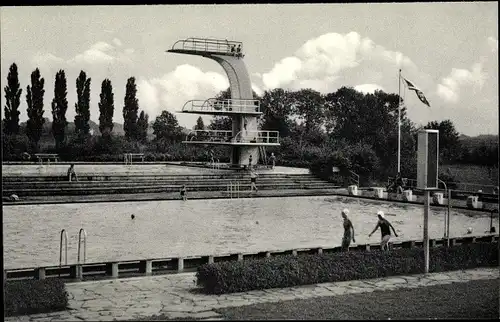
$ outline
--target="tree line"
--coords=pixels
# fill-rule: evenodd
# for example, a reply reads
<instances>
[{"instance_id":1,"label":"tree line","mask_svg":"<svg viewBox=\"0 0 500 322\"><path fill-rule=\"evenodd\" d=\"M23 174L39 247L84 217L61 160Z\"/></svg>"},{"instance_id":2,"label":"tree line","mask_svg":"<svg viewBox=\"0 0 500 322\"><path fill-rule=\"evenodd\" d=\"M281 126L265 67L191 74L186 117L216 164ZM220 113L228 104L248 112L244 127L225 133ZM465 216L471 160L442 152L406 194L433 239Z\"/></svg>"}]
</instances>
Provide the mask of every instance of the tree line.
<instances>
[{"instance_id":1,"label":"tree line","mask_svg":"<svg viewBox=\"0 0 500 322\"><path fill-rule=\"evenodd\" d=\"M29 141L31 151L38 151L44 123L45 123L44 110L45 81L37 67L31 74L31 83L26 88L27 120L25 133ZM136 95L137 90L134 77L130 77L127 81L123 110L125 138L128 140L145 141L148 124L148 115L143 111L139 113L139 107ZM56 150L61 150L66 142L68 121L65 115L68 109L67 90L67 80L64 70L60 70L55 74L54 96L51 103L52 111L52 125L51 132L55 141ZM2 130L5 136L15 136L20 134L19 109L23 90L19 82L17 65L13 63L10 67L7 79L7 85L4 89L6 102L4 109L4 118L2 124ZM83 141L87 139L90 134L90 94L91 78L82 70L76 80L76 88L77 100L74 105L76 113L74 120L75 130L75 140ZM102 137L109 137L113 129L114 101L113 88L110 79L104 79L101 86L100 100L98 104L99 110L99 127Z\"/></svg>"},{"instance_id":2,"label":"tree line","mask_svg":"<svg viewBox=\"0 0 500 322\"><path fill-rule=\"evenodd\" d=\"M279 131L281 146L267 148L268 153L275 152L277 163L283 165L311 167L322 173L330 171L332 166L355 172L367 180L373 180L395 174L397 166L398 114L399 95L379 91L368 94L361 93L349 87L343 87L334 92L323 94L311 89L292 91L281 89L267 90L260 96L254 93L254 98L260 99L262 115L259 119L259 129L264 130ZM107 78L102 82L99 106L99 130L102 135L89 137L90 78L82 71L77 79L77 98L74 136L69 140L65 140L66 119L65 115L68 105L66 98L66 79L62 70L57 73L52 106L52 133L56 143L50 150L69 160L119 161L123 152L144 152L148 160L172 160L203 161L208 158L206 148L180 143L184 138L184 131L173 114L164 110L152 124L154 138L148 139L148 115L143 111L138 115L139 107L134 76L128 79L123 109L125 137L112 135L114 103L111 81ZM445 163L468 163L492 166L498 164L498 145L477 145L472 147L463 145L459 134L450 120L428 122L423 128L440 129L440 162ZM32 143L39 142L43 122L43 81L37 68L31 75L31 86L27 86L28 120L26 134ZM404 176L416 177L416 166L417 133L420 128L407 117L405 103L401 102L401 171ZM17 66L12 64L5 89L6 102L3 126L5 135L12 135L19 132L19 104L22 90L17 79ZM207 127L200 116L192 129L231 130L231 117L215 116ZM229 147L219 146L213 148L216 156L221 162L229 162ZM231 98L231 93L229 89L216 96L220 99ZM4 160L6 147L12 151L18 142L6 144L4 139Z\"/></svg>"}]
</instances>

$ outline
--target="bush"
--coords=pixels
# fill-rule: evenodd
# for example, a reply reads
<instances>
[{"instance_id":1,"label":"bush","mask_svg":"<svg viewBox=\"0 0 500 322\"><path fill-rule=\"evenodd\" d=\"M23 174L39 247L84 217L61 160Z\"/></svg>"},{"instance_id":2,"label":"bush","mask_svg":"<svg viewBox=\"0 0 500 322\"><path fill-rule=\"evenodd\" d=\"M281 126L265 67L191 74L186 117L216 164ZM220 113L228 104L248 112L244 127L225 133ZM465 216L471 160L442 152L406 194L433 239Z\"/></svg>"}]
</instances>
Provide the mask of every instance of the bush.
<instances>
[{"instance_id":1,"label":"bush","mask_svg":"<svg viewBox=\"0 0 500 322\"><path fill-rule=\"evenodd\" d=\"M58 279L49 279L45 280L31 280L7 281L4 288L5 296L5 316L24 315L51 312L65 310L68 304L68 296L65 290L64 282Z\"/></svg>"},{"instance_id":2,"label":"bush","mask_svg":"<svg viewBox=\"0 0 500 322\"><path fill-rule=\"evenodd\" d=\"M389 252L373 251L356 251L317 255L281 256L235 262L222 262L204 265L198 268L197 275L197 283L202 286L205 292L211 294L219 294L295 286L302 285L400 275L424 273L424 253L422 248L403 249L394 249ZM430 249L430 272L436 272L498 265L498 242L493 243L480 243L466 244L450 247L439 247Z\"/></svg>"}]
</instances>

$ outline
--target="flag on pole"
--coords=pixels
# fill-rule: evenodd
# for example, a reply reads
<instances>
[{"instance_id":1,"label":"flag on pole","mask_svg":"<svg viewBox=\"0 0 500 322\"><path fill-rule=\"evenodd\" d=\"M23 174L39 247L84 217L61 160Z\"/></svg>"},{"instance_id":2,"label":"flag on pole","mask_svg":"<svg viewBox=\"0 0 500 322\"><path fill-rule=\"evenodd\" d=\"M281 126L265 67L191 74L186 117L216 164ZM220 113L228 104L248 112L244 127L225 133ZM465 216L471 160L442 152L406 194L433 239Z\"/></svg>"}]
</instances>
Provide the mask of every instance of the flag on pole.
<instances>
[{"instance_id":1,"label":"flag on pole","mask_svg":"<svg viewBox=\"0 0 500 322\"><path fill-rule=\"evenodd\" d=\"M409 90L413 90L421 101L423 103L430 107L430 105L423 93L422 91L417 88L414 84L403 77L402 78L405 82Z\"/></svg>"}]
</instances>

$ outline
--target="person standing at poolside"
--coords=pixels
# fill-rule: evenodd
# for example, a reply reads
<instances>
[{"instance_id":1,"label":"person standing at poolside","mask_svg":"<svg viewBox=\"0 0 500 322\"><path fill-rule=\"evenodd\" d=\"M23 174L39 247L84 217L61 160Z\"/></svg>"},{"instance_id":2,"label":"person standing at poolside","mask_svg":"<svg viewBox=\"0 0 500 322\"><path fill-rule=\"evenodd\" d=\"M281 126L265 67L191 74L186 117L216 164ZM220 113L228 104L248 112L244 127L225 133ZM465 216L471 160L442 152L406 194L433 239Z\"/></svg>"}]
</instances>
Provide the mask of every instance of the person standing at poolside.
<instances>
[{"instance_id":1,"label":"person standing at poolside","mask_svg":"<svg viewBox=\"0 0 500 322\"><path fill-rule=\"evenodd\" d=\"M348 209L343 209L341 213L341 215L343 219L344 235L342 241L342 250L344 251L348 251L352 238L352 242L355 242L354 233L354 228L351 221L350 220L347 216L349 212Z\"/></svg>"},{"instance_id":2,"label":"person standing at poolside","mask_svg":"<svg viewBox=\"0 0 500 322\"><path fill-rule=\"evenodd\" d=\"M384 214L381 210L377 212L378 219L379 219L377 224L373 231L369 234L369 238L380 226L381 234L381 249L384 250L388 250L388 244L391 237L391 233L390 230L391 228L394 233L395 237L399 237L398 236L394 228L390 222L386 219L385 218Z\"/></svg>"},{"instance_id":3,"label":"person standing at poolside","mask_svg":"<svg viewBox=\"0 0 500 322\"><path fill-rule=\"evenodd\" d=\"M252 168L252 155L250 154L249 158L248 169L251 170Z\"/></svg>"},{"instance_id":4,"label":"person standing at poolside","mask_svg":"<svg viewBox=\"0 0 500 322\"><path fill-rule=\"evenodd\" d=\"M270 160L272 164L272 169L276 168L275 167L275 164L276 158L274 154L275 153L271 153Z\"/></svg>"},{"instance_id":5,"label":"person standing at poolside","mask_svg":"<svg viewBox=\"0 0 500 322\"><path fill-rule=\"evenodd\" d=\"M187 199L187 190L185 185L182 185L182 187L180 191L180 196L182 200L186 201Z\"/></svg>"},{"instance_id":6,"label":"person standing at poolside","mask_svg":"<svg viewBox=\"0 0 500 322\"><path fill-rule=\"evenodd\" d=\"M253 190L258 191L258 189L256 185L256 179L258 176L258 174L253 170L252 169L250 174L251 182L251 190L253 193Z\"/></svg>"}]
</instances>

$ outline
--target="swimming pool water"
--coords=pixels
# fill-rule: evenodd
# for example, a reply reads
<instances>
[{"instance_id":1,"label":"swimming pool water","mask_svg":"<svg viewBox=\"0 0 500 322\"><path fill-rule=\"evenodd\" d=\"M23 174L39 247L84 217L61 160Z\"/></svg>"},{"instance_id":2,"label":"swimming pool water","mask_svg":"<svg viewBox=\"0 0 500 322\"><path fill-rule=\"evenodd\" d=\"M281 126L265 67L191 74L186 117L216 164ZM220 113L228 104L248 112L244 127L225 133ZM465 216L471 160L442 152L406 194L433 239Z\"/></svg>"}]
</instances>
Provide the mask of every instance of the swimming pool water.
<instances>
[{"instance_id":1,"label":"swimming pool water","mask_svg":"<svg viewBox=\"0 0 500 322\"><path fill-rule=\"evenodd\" d=\"M4 267L8 269L14 268L55 265L59 265L59 242L61 228L68 231L68 264L75 263L77 259L78 230L83 227L88 234L87 245L87 262L203 255L237 252L256 252L268 250L313 247L331 247L340 245L343 232L340 210L348 207L355 230L356 243L362 244L379 242L380 231L368 238L377 221L376 212L382 209L400 236L392 240L422 239L423 207L418 205L408 205L377 201L368 201L345 197L295 197L203 200L88 203L45 205L16 205L3 207L4 251ZM470 216L459 210L453 210L450 222L450 235L454 237L466 235L467 228L472 227L474 236L489 230L490 219L488 214ZM445 209L432 209L429 220L429 233L431 238L443 237ZM498 228L498 218L493 223ZM133 213L136 219L131 219Z\"/></svg>"}]
</instances>

